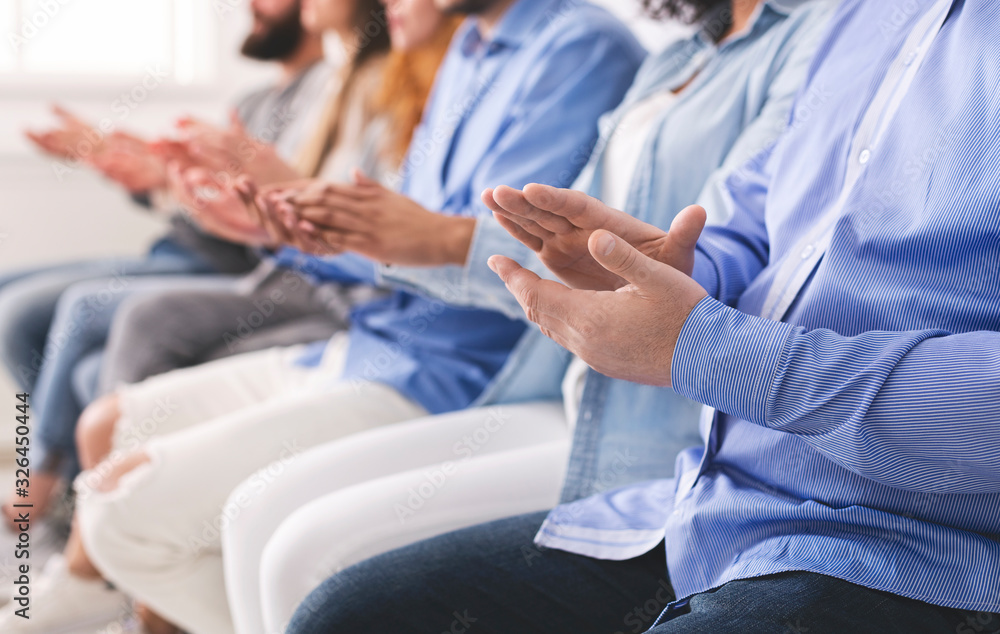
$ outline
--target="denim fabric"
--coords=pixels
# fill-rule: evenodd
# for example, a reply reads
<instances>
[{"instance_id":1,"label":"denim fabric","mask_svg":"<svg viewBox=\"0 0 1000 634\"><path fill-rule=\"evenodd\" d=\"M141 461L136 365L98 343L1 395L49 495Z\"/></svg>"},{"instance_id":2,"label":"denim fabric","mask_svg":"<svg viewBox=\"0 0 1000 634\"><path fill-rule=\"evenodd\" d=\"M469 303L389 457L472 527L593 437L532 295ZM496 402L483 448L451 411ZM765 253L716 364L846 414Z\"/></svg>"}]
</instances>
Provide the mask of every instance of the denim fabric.
<instances>
[{"instance_id":1,"label":"denim fabric","mask_svg":"<svg viewBox=\"0 0 1000 634\"><path fill-rule=\"evenodd\" d=\"M951 610L883 593L817 574L796 572L733 582L713 591L700 594L667 615L662 613L674 597L661 548L629 561L602 561L533 546L532 538L546 514L540 513L511 518L448 534L376 557L347 569L326 581L301 604L288 629L289 634L368 634L373 632L519 634L633 634L649 630L653 634L956 634L993 634L1000 631L1000 615Z\"/></svg>"},{"instance_id":2,"label":"denim fabric","mask_svg":"<svg viewBox=\"0 0 1000 634\"><path fill-rule=\"evenodd\" d=\"M145 280L157 279L162 275L210 274L199 261L173 255L150 256L144 259L109 259L55 267L33 274L28 273L0 288L0 338L5 366L23 390L30 392L34 416L33 423L32 465L45 471L65 470L66 475L74 475L77 469L74 433L76 421L84 405L75 396L73 377L77 362L103 346L115 308Z\"/></svg>"}]
</instances>

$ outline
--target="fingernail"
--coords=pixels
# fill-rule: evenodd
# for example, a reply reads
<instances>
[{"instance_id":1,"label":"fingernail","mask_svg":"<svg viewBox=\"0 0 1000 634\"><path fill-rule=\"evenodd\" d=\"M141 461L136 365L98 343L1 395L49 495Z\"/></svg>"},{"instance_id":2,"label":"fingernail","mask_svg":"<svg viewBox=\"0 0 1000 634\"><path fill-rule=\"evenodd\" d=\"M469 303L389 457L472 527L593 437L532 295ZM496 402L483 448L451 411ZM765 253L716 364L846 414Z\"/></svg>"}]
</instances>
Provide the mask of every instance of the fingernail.
<instances>
[{"instance_id":1,"label":"fingernail","mask_svg":"<svg viewBox=\"0 0 1000 634\"><path fill-rule=\"evenodd\" d=\"M493 272L499 274L498 269L496 265L495 258L491 257L492 258L489 258L487 263L489 267Z\"/></svg>"},{"instance_id":2,"label":"fingernail","mask_svg":"<svg viewBox=\"0 0 1000 634\"><path fill-rule=\"evenodd\" d=\"M608 233L604 233L598 238L597 243L598 250L604 255L606 256L611 254L615 248L616 242L614 238Z\"/></svg>"}]
</instances>

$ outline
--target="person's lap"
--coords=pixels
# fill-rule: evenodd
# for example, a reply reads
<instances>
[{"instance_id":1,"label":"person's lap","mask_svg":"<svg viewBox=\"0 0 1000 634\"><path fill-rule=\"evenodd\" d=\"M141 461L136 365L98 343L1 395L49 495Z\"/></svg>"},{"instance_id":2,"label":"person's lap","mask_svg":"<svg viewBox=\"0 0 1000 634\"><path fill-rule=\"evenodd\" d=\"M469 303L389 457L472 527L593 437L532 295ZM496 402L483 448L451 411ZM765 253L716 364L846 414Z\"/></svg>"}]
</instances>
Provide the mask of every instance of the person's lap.
<instances>
[{"instance_id":1,"label":"person's lap","mask_svg":"<svg viewBox=\"0 0 1000 634\"><path fill-rule=\"evenodd\" d=\"M627 562L603 561L536 547L532 540L546 513L537 513L493 522L438 537L375 557L333 576L313 592L299 608L287 631L292 634L395 632L423 633L462 632L545 634L640 631L629 625L637 610L658 613L673 599L662 549ZM648 628L656 614L639 619Z\"/></svg>"},{"instance_id":2,"label":"person's lap","mask_svg":"<svg viewBox=\"0 0 1000 634\"><path fill-rule=\"evenodd\" d=\"M275 606L265 631L280 631L299 602L330 573L383 552L456 529L520 513L545 509L556 503L569 448L569 434L560 403L552 402L476 408L380 428L311 449L283 469L282 477L266 489L246 480L229 498L249 500L245 511L223 531L227 582L234 618L250 624L260 621L261 607ZM270 569L260 572L265 548L272 553ZM279 526L288 528L277 538Z\"/></svg>"},{"instance_id":3,"label":"person's lap","mask_svg":"<svg viewBox=\"0 0 1000 634\"><path fill-rule=\"evenodd\" d=\"M213 288L230 283L231 278L207 275L156 275L148 274L134 280L120 280L116 278L100 278L75 283L66 289L57 300L57 307L48 330L45 357L32 396L38 415L33 431L35 449L60 456L59 464L67 477L73 478L78 470L75 443L76 423L87 401L78 400L74 388L77 366L86 358L102 349L116 309L127 298L172 288Z\"/></svg>"},{"instance_id":4,"label":"person's lap","mask_svg":"<svg viewBox=\"0 0 1000 634\"><path fill-rule=\"evenodd\" d=\"M142 448L151 460L123 477L117 490L87 495L78 506L78 523L81 537L94 564L122 590L142 600L166 618L190 630L224 632L230 629L219 544L219 528L241 512L242 505L226 505L227 495L238 483L255 475L261 487L281 477L284 467L307 448L356 432L421 416L424 410L390 388L375 383L359 385L344 383L325 389L302 390L272 398L260 404L150 439Z\"/></svg>"},{"instance_id":5,"label":"person's lap","mask_svg":"<svg viewBox=\"0 0 1000 634\"><path fill-rule=\"evenodd\" d=\"M117 257L59 264L0 274L0 357L19 384L27 390L33 387L42 361L49 324L56 310L56 304L62 292L74 283L97 278L117 276L126 282L131 275L206 273L204 264L187 257L165 254L145 257Z\"/></svg>"},{"instance_id":6,"label":"person's lap","mask_svg":"<svg viewBox=\"0 0 1000 634\"><path fill-rule=\"evenodd\" d=\"M1000 632L1000 615L971 613L934 606L810 572L794 572L731 582L713 591L696 595L668 621L649 629L673 598L662 546L638 558L626 561L603 561L534 546L533 539L545 513L515 517L451 533L378 556L333 576L316 589L298 609L287 631L291 634L309 634L336 631L342 634L383 631L437 634L442 632L533 633L559 634L649 632L653 634L797 633L824 634L907 633Z\"/></svg>"}]
</instances>

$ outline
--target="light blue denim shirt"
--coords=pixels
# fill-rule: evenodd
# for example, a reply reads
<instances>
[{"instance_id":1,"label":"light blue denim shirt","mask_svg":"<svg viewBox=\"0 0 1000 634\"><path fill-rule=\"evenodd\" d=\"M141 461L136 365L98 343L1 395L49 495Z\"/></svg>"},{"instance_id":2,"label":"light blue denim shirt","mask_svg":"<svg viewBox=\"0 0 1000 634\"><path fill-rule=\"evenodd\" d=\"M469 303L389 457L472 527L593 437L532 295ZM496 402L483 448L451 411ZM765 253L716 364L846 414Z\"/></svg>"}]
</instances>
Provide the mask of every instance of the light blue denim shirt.
<instances>
[{"instance_id":1,"label":"light blue denim shirt","mask_svg":"<svg viewBox=\"0 0 1000 634\"><path fill-rule=\"evenodd\" d=\"M673 44L645 63L621 106L602 119L602 137L575 187L601 198L606 143L624 116L637 104L655 94L684 87L675 103L661 114L642 150L642 157L632 181L626 212L653 224L666 228L680 209L696 201L706 207L711 223L726 221L731 205L724 181L773 143L786 127L793 98L803 82L811 58L826 26L832 3L825 0L765 2L748 28L718 45L711 33L719 31L719 15L708 16L698 34ZM612 486L672 475L673 457L686 448L700 443L696 419L701 406L671 391L614 380L591 371L586 381L563 498L569 501ZM511 316L524 316L515 299L486 265L488 257L502 252L543 276L552 277L532 251L509 236L492 218L479 221L466 266L434 269L383 267L383 277L429 291L441 286L451 289L448 301L500 310ZM558 398L570 354L534 329L519 345L508 364L480 400L481 404Z\"/></svg>"},{"instance_id":2,"label":"light blue denim shirt","mask_svg":"<svg viewBox=\"0 0 1000 634\"><path fill-rule=\"evenodd\" d=\"M536 179L571 185L586 163L586 159L599 136L598 121L602 113L620 104L647 54L628 28L604 9L580 0L519 0L511 5L489 36L481 31L477 18L469 18L457 32L442 63L430 98L399 175L399 190L424 207L446 215L476 217L490 214L477 195L488 183L521 187ZM526 330L526 323L485 307L454 306L410 289L397 289L386 297L354 307L342 381L375 381L388 385L435 414L469 407L501 371ZM359 256L348 254L323 261L312 273L318 278L343 282L371 283L372 264ZM323 350L316 345L302 361L315 363ZM428 289L448 300L447 285Z\"/></svg>"}]
</instances>

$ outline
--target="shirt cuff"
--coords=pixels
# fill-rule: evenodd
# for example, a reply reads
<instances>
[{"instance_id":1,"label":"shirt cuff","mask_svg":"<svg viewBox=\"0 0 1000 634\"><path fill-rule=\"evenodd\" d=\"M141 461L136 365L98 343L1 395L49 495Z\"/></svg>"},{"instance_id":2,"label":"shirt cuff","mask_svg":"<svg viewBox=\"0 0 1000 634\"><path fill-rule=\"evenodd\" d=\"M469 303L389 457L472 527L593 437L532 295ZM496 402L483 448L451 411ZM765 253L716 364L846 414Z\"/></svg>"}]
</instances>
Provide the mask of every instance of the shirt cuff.
<instances>
[{"instance_id":1,"label":"shirt cuff","mask_svg":"<svg viewBox=\"0 0 1000 634\"><path fill-rule=\"evenodd\" d=\"M465 266L419 267L402 267L386 265L380 267L379 274L381 279L395 286L400 286L439 298L452 304L498 311L512 319L524 319L524 314L516 299L506 288L503 282L487 265L489 257L499 254L513 259L544 277L551 277L532 251L507 233L493 218L485 217L478 219Z\"/></svg>"},{"instance_id":2,"label":"shirt cuff","mask_svg":"<svg viewBox=\"0 0 1000 634\"><path fill-rule=\"evenodd\" d=\"M717 269L712 261L704 252L697 250L695 253L695 260L692 275L691 277L701 285L708 293L712 298L718 298L719 288L719 281Z\"/></svg>"},{"instance_id":3,"label":"shirt cuff","mask_svg":"<svg viewBox=\"0 0 1000 634\"><path fill-rule=\"evenodd\" d=\"M708 297L698 303L686 320L679 336L672 360L672 387L676 392L723 412L765 426L769 395L787 344L795 326L747 314Z\"/></svg>"}]
</instances>

